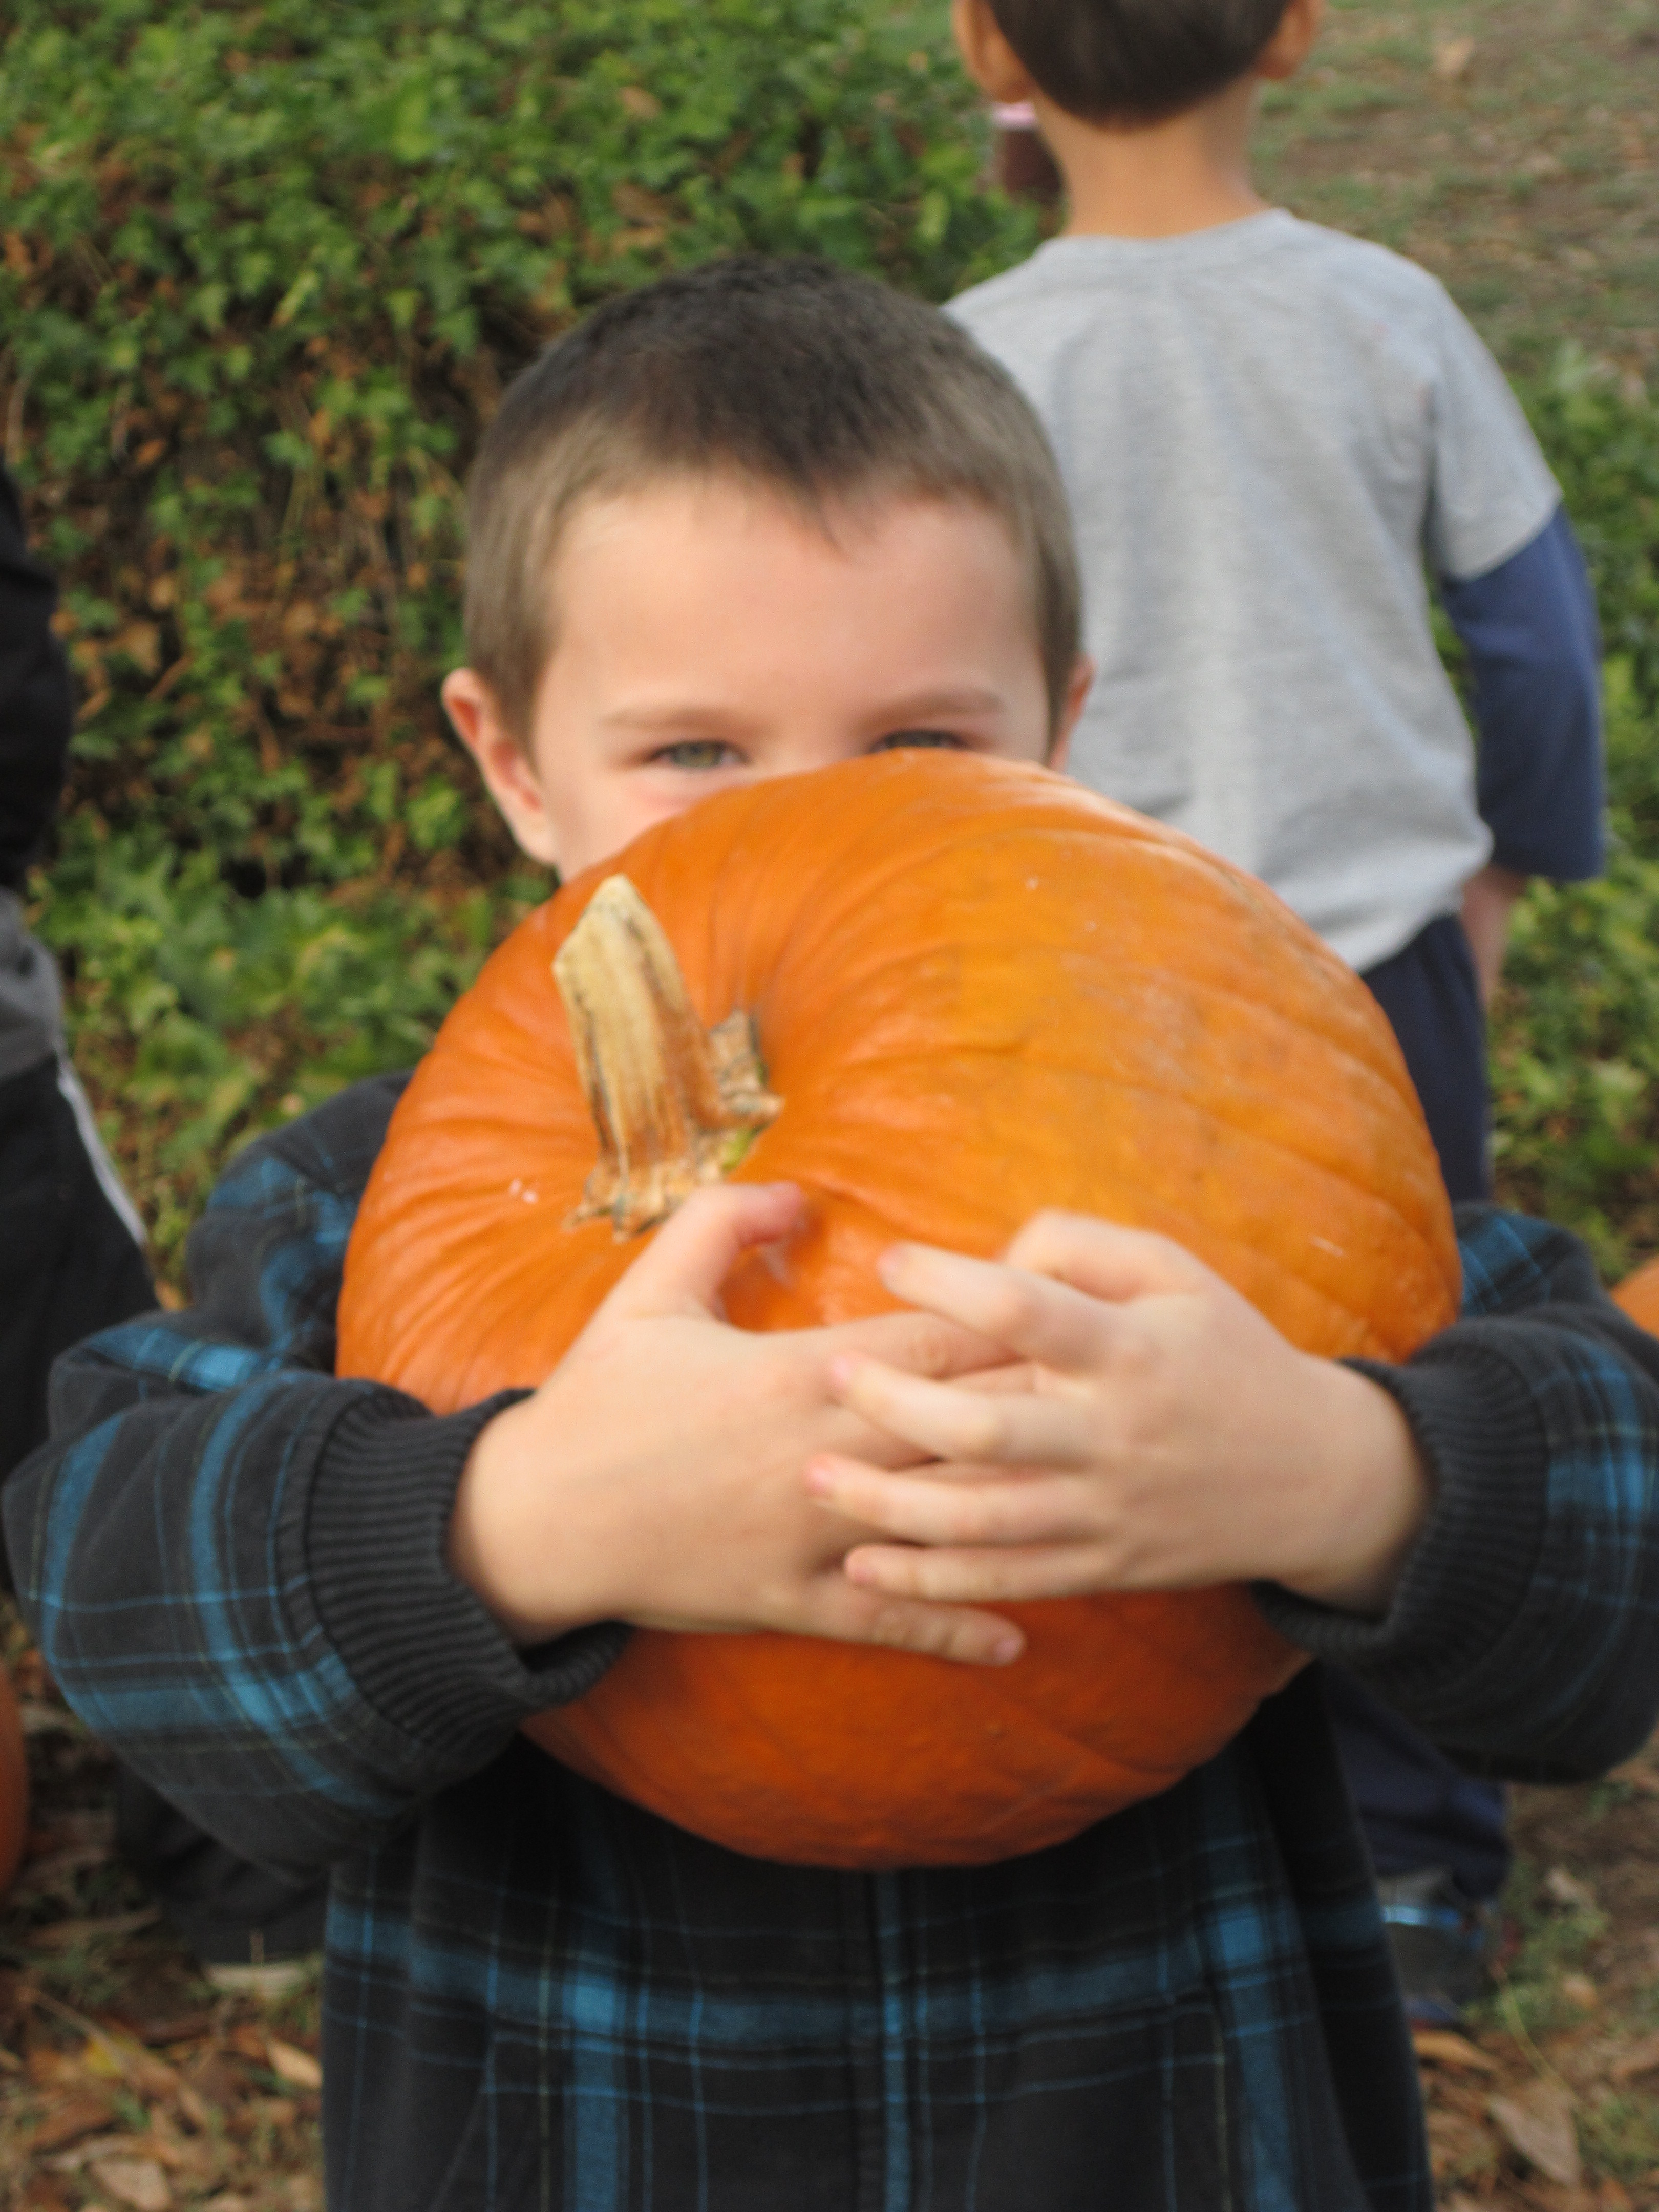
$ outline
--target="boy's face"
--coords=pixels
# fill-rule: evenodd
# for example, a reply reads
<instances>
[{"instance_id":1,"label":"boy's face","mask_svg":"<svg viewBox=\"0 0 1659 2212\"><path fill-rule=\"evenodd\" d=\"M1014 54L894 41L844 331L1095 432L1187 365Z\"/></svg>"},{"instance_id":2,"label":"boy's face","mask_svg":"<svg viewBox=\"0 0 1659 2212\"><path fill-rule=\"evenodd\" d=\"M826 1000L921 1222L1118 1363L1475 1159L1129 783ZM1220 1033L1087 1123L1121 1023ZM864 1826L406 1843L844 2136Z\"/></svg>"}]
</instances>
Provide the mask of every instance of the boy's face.
<instances>
[{"instance_id":1,"label":"boy's face","mask_svg":"<svg viewBox=\"0 0 1659 2212\"><path fill-rule=\"evenodd\" d=\"M908 497L838 510L824 527L766 490L717 477L669 479L624 495L593 498L573 515L548 584L556 600L556 643L538 690L526 744L503 726L489 689L467 668L447 679L444 702L524 850L567 875L617 852L646 828L713 793L765 777L814 769L907 742L948 743L963 750L1058 766L1091 672L1080 663L1059 736L1053 738L1026 568L1001 521L976 506Z\"/></svg>"}]
</instances>

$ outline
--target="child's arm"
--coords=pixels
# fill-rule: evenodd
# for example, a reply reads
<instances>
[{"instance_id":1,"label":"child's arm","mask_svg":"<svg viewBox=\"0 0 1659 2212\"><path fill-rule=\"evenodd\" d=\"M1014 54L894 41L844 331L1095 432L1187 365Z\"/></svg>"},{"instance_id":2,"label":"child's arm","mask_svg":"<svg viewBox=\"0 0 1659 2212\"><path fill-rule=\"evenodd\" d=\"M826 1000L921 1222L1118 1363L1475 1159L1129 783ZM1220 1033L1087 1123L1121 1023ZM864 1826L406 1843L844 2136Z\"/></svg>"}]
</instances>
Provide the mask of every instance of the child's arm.
<instances>
[{"instance_id":1,"label":"child's arm","mask_svg":"<svg viewBox=\"0 0 1659 2212\"><path fill-rule=\"evenodd\" d=\"M298 1869L323 1866L374 1839L496 1754L524 1717L588 1689L623 1645L592 1541L578 1547L578 1492L609 1511L611 1484L632 1478L641 1518L605 1521L621 1553L648 1555L675 1576L656 1595L688 1615L912 1643L959 1656L994 1656L1009 1632L994 1618L874 1598L846 1587L825 1562L845 1550L799 1490L799 1467L817 1448L890 1449L831 1401L826 1375L834 1352L860 1346L940 1373L984 1351L930 1320L895 1315L848 1329L760 1340L727 1328L707 1310L724 1230L746 1210L767 1235L798 1201L749 1190L712 1193L656 1242L643 1301L623 1294L591 1331L571 1389L495 1401L441 1419L394 1389L333 1378L335 1303L356 1206L398 1091L395 1083L365 1084L241 1157L219 1188L191 1241L192 1309L139 1319L82 1345L55 1370L53 1438L6 1486L7 1528L20 1597L51 1669L81 1717L163 1794L246 1857ZM527 1476L539 1527L516 1535L553 1595L538 1635L584 1616L596 1624L521 1651L447 1556L456 1488L482 1435L529 1447L499 1457ZM742 1558L756 1588L734 1593L716 1571Z\"/></svg>"},{"instance_id":2,"label":"child's arm","mask_svg":"<svg viewBox=\"0 0 1659 2212\"><path fill-rule=\"evenodd\" d=\"M1526 890L1528 877L1493 863L1484 867L1465 885L1462 909L1462 924L1469 944L1483 1004L1489 1006L1501 980L1514 908Z\"/></svg>"},{"instance_id":3,"label":"child's arm","mask_svg":"<svg viewBox=\"0 0 1659 2212\"><path fill-rule=\"evenodd\" d=\"M1599 628L1589 580L1565 511L1558 507L1540 534L1498 567L1478 577L1441 579L1442 601L1468 654L1473 709L1480 737L1477 793L1480 812L1494 836L1492 862L1468 886L1464 915L1485 995L1491 997L1501 969L1510 910L1528 877L1537 873L1562 882L1594 877L1603 866L1603 797Z\"/></svg>"},{"instance_id":4,"label":"child's arm","mask_svg":"<svg viewBox=\"0 0 1659 2212\"><path fill-rule=\"evenodd\" d=\"M841 1380L848 1403L951 1460L918 1477L821 1460L808 1476L818 1497L896 1540L854 1550L846 1571L868 1587L979 1605L1087 1589L1255 1578L1269 1617L1309 1650L1354 1669L1449 1748L1496 1771L1560 1779L1602 1771L1644 1741L1659 1702L1659 1350L1601 1295L1583 1250L1561 1231L1486 1208L1462 1214L1466 1316L1402 1368L1306 1361L1196 1262L1158 1239L1063 1218L1033 1224L1001 1268L910 1249L895 1255L889 1282L904 1297L984 1330L1036 1361L1024 1395L1006 1401L968 1387L924 1384L854 1362Z\"/></svg>"}]
</instances>

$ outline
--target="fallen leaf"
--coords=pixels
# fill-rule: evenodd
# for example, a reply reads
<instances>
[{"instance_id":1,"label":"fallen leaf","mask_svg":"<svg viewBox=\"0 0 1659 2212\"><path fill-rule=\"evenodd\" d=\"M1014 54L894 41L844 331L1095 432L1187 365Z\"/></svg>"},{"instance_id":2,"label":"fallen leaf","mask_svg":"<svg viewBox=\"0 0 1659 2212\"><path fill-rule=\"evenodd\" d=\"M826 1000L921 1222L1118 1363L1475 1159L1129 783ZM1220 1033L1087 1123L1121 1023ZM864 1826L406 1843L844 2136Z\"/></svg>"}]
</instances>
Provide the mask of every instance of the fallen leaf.
<instances>
[{"instance_id":1,"label":"fallen leaf","mask_svg":"<svg viewBox=\"0 0 1659 2212\"><path fill-rule=\"evenodd\" d=\"M149 2047L155 2047L196 2041L213 2032L214 2017L208 2012L199 2010L188 2013L155 2017L126 2019L121 2023L125 2032Z\"/></svg>"},{"instance_id":2,"label":"fallen leaf","mask_svg":"<svg viewBox=\"0 0 1659 2212\"><path fill-rule=\"evenodd\" d=\"M154 2097L171 2095L180 2080L178 2070L125 2033L100 2030L88 2036L81 2060L85 2071L100 2078L122 2080L145 2095Z\"/></svg>"},{"instance_id":3,"label":"fallen leaf","mask_svg":"<svg viewBox=\"0 0 1659 2212\"><path fill-rule=\"evenodd\" d=\"M1561 1995L1577 2008L1587 2012L1595 2009L1600 2002L1600 1994L1595 1984L1589 1976L1580 1972L1569 1972L1562 1977L1559 1985Z\"/></svg>"},{"instance_id":4,"label":"fallen leaf","mask_svg":"<svg viewBox=\"0 0 1659 2212\"><path fill-rule=\"evenodd\" d=\"M1615 2061L1609 2069L1609 2078L1616 2086L1623 2086L1652 2073L1659 2072L1659 2033L1644 2039Z\"/></svg>"},{"instance_id":5,"label":"fallen leaf","mask_svg":"<svg viewBox=\"0 0 1659 2212\"><path fill-rule=\"evenodd\" d=\"M78 2057L52 2048L37 2048L30 2052L26 2062L26 2069L29 2081L38 2087L47 2088L60 2085L76 2085L83 2087L82 2071Z\"/></svg>"},{"instance_id":6,"label":"fallen leaf","mask_svg":"<svg viewBox=\"0 0 1659 2212\"><path fill-rule=\"evenodd\" d=\"M1540 2081L1514 2097L1493 2096L1488 2107L1492 2118L1510 2146L1540 2172L1565 2187L1576 2188L1581 2184L1583 2170L1571 2094L1552 2084Z\"/></svg>"},{"instance_id":7,"label":"fallen leaf","mask_svg":"<svg viewBox=\"0 0 1659 2212\"><path fill-rule=\"evenodd\" d=\"M24 1698L19 1699L19 1717L25 1738L55 1733L75 1733L78 1725L67 1709L37 1699Z\"/></svg>"},{"instance_id":8,"label":"fallen leaf","mask_svg":"<svg viewBox=\"0 0 1659 2212\"><path fill-rule=\"evenodd\" d=\"M206 2102L187 2081L180 2084L176 2099L178 2109L191 2126L204 2134L210 2131L212 2124L212 2111Z\"/></svg>"},{"instance_id":9,"label":"fallen leaf","mask_svg":"<svg viewBox=\"0 0 1659 2212\"><path fill-rule=\"evenodd\" d=\"M1563 1910L1586 1911L1595 1910L1596 1902L1594 1893L1588 1884L1570 1874L1565 1869L1558 1866L1550 1869L1544 1878L1541 1887L1544 1893L1550 1902Z\"/></svg>"},{"instance_id":10,"label":"fallen leaf","mask_svg":"<svg viewBox=\"0 0 1659 2212\"><path fill-rule=\"evenodd\" d=\"M90 2171L100 2188L133 2212L169 2212L173 2203L173 2191L161 2166L151 2159L111 2159L94 2163Z\"/></svg>"},{"instance_id":11,"label":"fallen leaf","mask_svg":"<svg viewBox=\"0 0 1659 2212\"><path fill-rule=\"evenodd\" d=\"M224 2109L238 2102L246 2090L246 2080L222 2052L210 2051L189 2061L185 2077L189 2087L207 2106Z\"/></svg>"},{"instance_id":12,"label":"fallen leaf","mask_svg":"<svg viewBox=\"0 0 1659 2212\"><path fill-rule=\"evenodd\" d=\"M1464 2070L1472 2070L1491 2075L1499 2070L1495 2061L1462 2036L1449 2031L1419 2028L1413 2032L1413 2045L1419 2059Z\"/></svg>"},{"instance_id":13,"label":"fallen leaf","mask_svg":"<svg viewBox=\"0 0 1659 2212\"><path fill-rule=\"evenodd\" d=\"M27 1939L30 1948L66 1951L84 1942L124 1936L155 1924L161 1917L159 1908L152 1907L108 1917L65 1920L49 1923L30 1931Z\"/></svg>"},{"instance_id":14,"label":"fallen leaf","mask_svg":"<svg viewBox=\"0 0 1659 2212\"><path fill-rule=\"evenodd\" d=\"M267 2042L270 2068L282 2080L302 2090L319 2090L322 2084L322 2072L317 2059L305 2051L273 2038Z\"/></svg>"},{"instance_id":15,"label":"fallen leaf","mask_svg":"<svg viewBox=\"0 0 1659 2212\"><path fill-rule=\"evenodd\" d=\"M1476 52L1476 42L1473 36L1465 35L1437 40L1434 47L1432 67L1434 76L1443 81L1451 82L1459 79L1468 71Z\"/></svg>"},{"instance_id":16,"label":"fallen leaf","mask_svg":"<svg viewBox=\"0 0 1659 2212\"><path fill-rule=\"evenodd\" d=\"M1490 2171L1497 2165L1498 2150L1488 2120L1484 2116L1431 2106L1426 2116L1432 2171L1437 2181Z\"/></svg>"},{"instance_id":17,"label":"fallen leaf","mask_svg":"<svg viewBox=\"0 0 1659 2212\"><path fill-rule=\"evenodd\" d=\"M51 2176L40 2175L33 2178L25 2187L22 2194L13 2200L16 2212L70 2212L70 2198L64 2192L64 2185Z\"/></svg>"},{"instance_id":18,"label":"fallen leaf","mask_svg":"<svg viewBox=\"0 0 1659 2212\"><path fill-rule=\"evenodd\" d=\"M86 2136L110 2127L118 2116L112 2100L95 2094L70 2094L46 2115L28 2136L24 2148L30 2155L60 2150Z\"/></svg>"}]
</instances>

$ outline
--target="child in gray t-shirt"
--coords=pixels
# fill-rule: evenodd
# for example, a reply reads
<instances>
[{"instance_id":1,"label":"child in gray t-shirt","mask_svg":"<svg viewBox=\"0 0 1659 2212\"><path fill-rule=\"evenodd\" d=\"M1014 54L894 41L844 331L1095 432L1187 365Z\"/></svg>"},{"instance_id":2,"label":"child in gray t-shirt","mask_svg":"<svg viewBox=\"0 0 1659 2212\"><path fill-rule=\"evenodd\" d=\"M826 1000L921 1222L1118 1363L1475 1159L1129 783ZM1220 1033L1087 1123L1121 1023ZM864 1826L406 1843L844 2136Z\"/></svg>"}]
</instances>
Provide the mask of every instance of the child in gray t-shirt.
<instances>
[{"instance_id":1,"label":"child in gray t-shirt","mask_svg":"<svg viewBox=\"0 0 1659 2212\"><path fill-rule=\"evenodd\" d=\"M1249 143L1261 82L1293 75L1316 36L1323 0L955 0L955 29L969 70L995 102L1028 101L1068 187L1066 229L1020 267L959 297L951 312L1023 385L1054 443L1078 524L1095 685L1071 745L1071 769L1091 787L1183 829L1264 878L1369 981L1399 1034L1455 1198L1480 1198L1488 1187L1483 1000L1498 977L1511 903L1528 875L1592 876L1601 866L1599 651L1593 600L1553 479L1500 372L1437 281L1397 255L1270 210L1252 187ZM1461 1938L1465 1903L1495 1890L1506 1861L1498 1802L1381 1715L1350 1712L1345 1745L1378 1867L1404 1884L1401 1919ZM1469 652L1480 757L1432 639L1428 574ZM1455 2008L1455 1961L1419 1976L1421 2013Z\"/></svg>"}]
</instances>

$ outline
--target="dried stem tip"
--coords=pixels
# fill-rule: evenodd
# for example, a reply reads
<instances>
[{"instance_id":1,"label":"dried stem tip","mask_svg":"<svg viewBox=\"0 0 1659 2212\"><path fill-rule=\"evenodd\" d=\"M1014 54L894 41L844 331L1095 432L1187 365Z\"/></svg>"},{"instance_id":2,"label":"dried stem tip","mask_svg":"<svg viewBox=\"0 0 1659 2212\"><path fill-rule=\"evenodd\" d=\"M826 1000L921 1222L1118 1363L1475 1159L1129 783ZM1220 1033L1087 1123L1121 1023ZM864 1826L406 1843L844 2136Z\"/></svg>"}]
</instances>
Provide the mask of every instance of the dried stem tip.
<instances>
[{"instance_id":1,"label":"dried stem tip","mask_svg":"<svg viewBox=\"0 0 1659 2212\"><path fill-rule=\"evenodd\" d=\"M766 1091L750 1018L741 1012L705 1032L691 1005L674 951L655 917L629 879L618 874L603 881L552 964L569 1020L579 1070L599 1136L599 1159L566 1227L608 1216L619 1239L655 1225L700 1186L718 1182L743 1156L754 1135L776 1116L783 1103Z\"/></svg>"}]
</instances>

